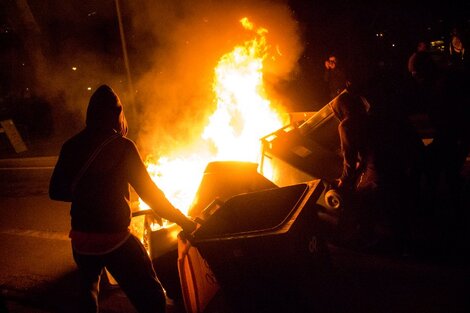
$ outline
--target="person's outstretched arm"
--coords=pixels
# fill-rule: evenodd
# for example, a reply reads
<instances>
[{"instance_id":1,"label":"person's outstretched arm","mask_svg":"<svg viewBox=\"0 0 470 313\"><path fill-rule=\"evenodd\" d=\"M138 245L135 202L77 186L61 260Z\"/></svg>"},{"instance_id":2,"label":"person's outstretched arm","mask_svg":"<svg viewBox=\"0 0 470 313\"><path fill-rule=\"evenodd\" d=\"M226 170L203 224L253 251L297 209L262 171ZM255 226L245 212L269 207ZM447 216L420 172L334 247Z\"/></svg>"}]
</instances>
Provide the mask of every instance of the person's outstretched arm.
<instances>
[{"instance_id":1,"label":"person's outstretched arm","mask_svg":"<svg viewBox=\"0 0 470 313\"><path fill-rule=\"evenodd\" d=\"M129 167L128 169L129 181L131 185L144 202L148 204L158 215L181 226L185 232L190 233L196 229L197 224L186 216L180 211L173 206L163 193L156 185L151 178L134 143L126 150L128 155L127 160Z\"/></svg>"},{"instance_id":2,"label":"person's outstretched arm","mask_svg":"<svg viewBox=\"0 0 470 313\"><path fill-rule=\"evenodd\" d=\"M358 152L355 137L352 130L350 129L350 125L344 125L347 123L341 123L338 128L341 142L341 148L343 155L343 169L338 188L339 187L343 189L349 189L353 188L357 177L357 172Z\"/></svg>"}]
</instances>

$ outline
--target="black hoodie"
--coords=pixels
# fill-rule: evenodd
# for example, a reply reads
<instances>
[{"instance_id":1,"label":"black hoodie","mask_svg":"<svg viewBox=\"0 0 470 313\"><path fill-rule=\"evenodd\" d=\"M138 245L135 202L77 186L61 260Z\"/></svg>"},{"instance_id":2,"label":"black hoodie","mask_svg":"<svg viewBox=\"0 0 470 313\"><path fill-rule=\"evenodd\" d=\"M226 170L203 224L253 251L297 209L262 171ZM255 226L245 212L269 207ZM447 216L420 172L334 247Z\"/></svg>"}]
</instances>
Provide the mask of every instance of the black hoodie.
<instances>
[{"instance_id":1,"label":"black hoodie","mask_svg":"<svg viewBox=\"0 0 470 313\"><path fill-rule=\"evenodd\" d=\"M133 187L139 196L160 216L178 224L188 231L192 231L196 225L171 204L160 189L155 185L148 173L136 146L134 142L124 136L127 132L127 125L119 98L109 86L103 85L96 90L90 100L87 112L86 128L65 142L62 148L50 182L49 194L51 199L62 201L71 201L72 230L97 233L115 233L127 230L131 220L130 197L129 185ZM107 139L117 133L122 134L103 147L78 182L71 195L70 186L81 169L96 149Z\"/></svg>"},{"instance_id":2,"label":"black hoodie","mask_svg":"<svg viewBox=\"0 0 470 313\"><path fill-rule=\"evenodd\" d=\"M415 166L419 160L423 145L416 132L407 122L390 114L377 113L377 110L366 111L364 104L359 96L345 92L336 98L332 104L332 108L336 116L340 121L338 128L343 156L343 172L340 180L344 188L353 188L366 189L399 184L406 179L411 167Z\"/></svg>"}]
</instances>

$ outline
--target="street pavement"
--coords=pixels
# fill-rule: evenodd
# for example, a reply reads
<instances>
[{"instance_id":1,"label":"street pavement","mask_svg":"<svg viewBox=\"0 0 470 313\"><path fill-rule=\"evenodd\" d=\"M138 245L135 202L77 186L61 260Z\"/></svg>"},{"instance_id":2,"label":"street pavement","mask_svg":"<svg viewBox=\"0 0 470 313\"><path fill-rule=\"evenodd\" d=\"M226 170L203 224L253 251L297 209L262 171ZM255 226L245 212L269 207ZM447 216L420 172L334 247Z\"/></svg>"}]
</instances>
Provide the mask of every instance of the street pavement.
<instances>
[{"instance_id":1,"label":"street pavement","mask_svg":"<svg viewBox=\"0 0 470 313\"><path fill-rule=\"evenodd\" d=\"M68 235L69 225L68 204L49 200L47 194L25 195L22 191L20 196L0 196L0 205L2 213L0 224L0 284L1 296L7 307L9 313L44 312L76 312L77 301L76 287L78 279L72 257ZM134 312L133 308L118 286L111 284L104 275L102 279L100 299L102 313L115 313Z\"/></svg>"},{"instance_id":2,"label":"street pavement","mask_svg":"<svg viewBox=\"0 0 470 313\"><path fill-rule=\"evenodd\" d=\"M321 286L311 290L312 298L321 312L408 312L425 313L469 312L468 295L470 288L470 271L468 259L460 262L449 260L431 261L399 256L371 255L338 248L331 246L334 268L327 275L322 276ZM45 194L28 196L0 196L0 205L3 217L0 223L0 283L1 295L10 313L76 313L77 300L76 288L77 278L67 237L68 223L68 206L64 203L50 201ZM134 313L134 310L118 286L109 284L104 277L100 299L101 313ZM183 306L180 300L175 307L168 307L168 312L183 313ZM214 306L210 312L232 312L222 306Z\"/></svg>"}]
</instances>

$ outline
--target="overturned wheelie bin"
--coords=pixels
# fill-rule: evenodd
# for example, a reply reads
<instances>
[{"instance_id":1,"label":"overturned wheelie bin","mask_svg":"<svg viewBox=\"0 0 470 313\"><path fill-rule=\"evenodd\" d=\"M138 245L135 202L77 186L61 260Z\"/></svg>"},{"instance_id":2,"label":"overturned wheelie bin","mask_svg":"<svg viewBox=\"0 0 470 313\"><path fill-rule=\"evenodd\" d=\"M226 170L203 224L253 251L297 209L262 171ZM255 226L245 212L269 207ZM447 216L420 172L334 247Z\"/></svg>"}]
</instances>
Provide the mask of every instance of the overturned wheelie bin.
<instances>
[{"instance_id":1,"label":"overturned wheelie bin","mask_svg":"<svg viewBox=\"0 0 470 313\"><path fill-rule=\"evenodd\" d=\"M185 294L186 309L191 312L202 312L207 303L193 303L201 300L196 298L207 291L198 289L198 280L216 279L218 286L203 284L199 286L211 288L208 292L209 297L219 287L228 306L235 312L283 312L303 310L311 306L319 276L324 273L329 264L328 251L318 214L318 200L324 193L324 184L319 180L299 184L237 195L229 199L218 207L207 219L202 222L202 226L194 233L191 242L207 265L207 269L195 268L206 265L199 260L187 268L180 268L180 277L183 289L193 289L192 300L191 295ZM205 277L196 277L198 273ZM179 246L184 250L184 245Z\"/></svg>"}]
</instances>

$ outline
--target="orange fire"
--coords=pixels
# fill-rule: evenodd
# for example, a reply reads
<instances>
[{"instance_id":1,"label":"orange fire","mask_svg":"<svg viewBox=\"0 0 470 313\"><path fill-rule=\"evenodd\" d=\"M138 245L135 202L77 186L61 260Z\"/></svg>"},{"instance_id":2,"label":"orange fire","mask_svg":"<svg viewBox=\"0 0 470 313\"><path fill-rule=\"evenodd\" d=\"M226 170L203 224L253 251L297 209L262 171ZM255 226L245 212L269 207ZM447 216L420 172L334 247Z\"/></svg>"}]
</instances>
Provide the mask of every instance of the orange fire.
<instances>
[{"instance_id":1,"label":"orange fire","mask_svg":"<svg viewBox=\"0 0 470 313\"><path fill-rule=\"evenodd\" d=\"M210 116L208 124L201 135L202 139L211 147L210 151L188 151L184 157L163 157L156 161L148 161L147 166L148 170L155 182L164 192L170 201L183 212L187 212L189 208L201 181L204 169L209 162L216 161L243 161L259 163L261 155L260 138L282 127L287 121L287 115L272 108L272 103L267 97L263 82L263 67L269 47L265 36L269 31L263 28L256 28L246 17L239 21L245 29L254 33L254 38L239 45L221 57L215 69L213 85L214 96L217 105L214 113ZM145 204L141 203L140 208L144 208Z\"/></svg>"}]
</instances>

